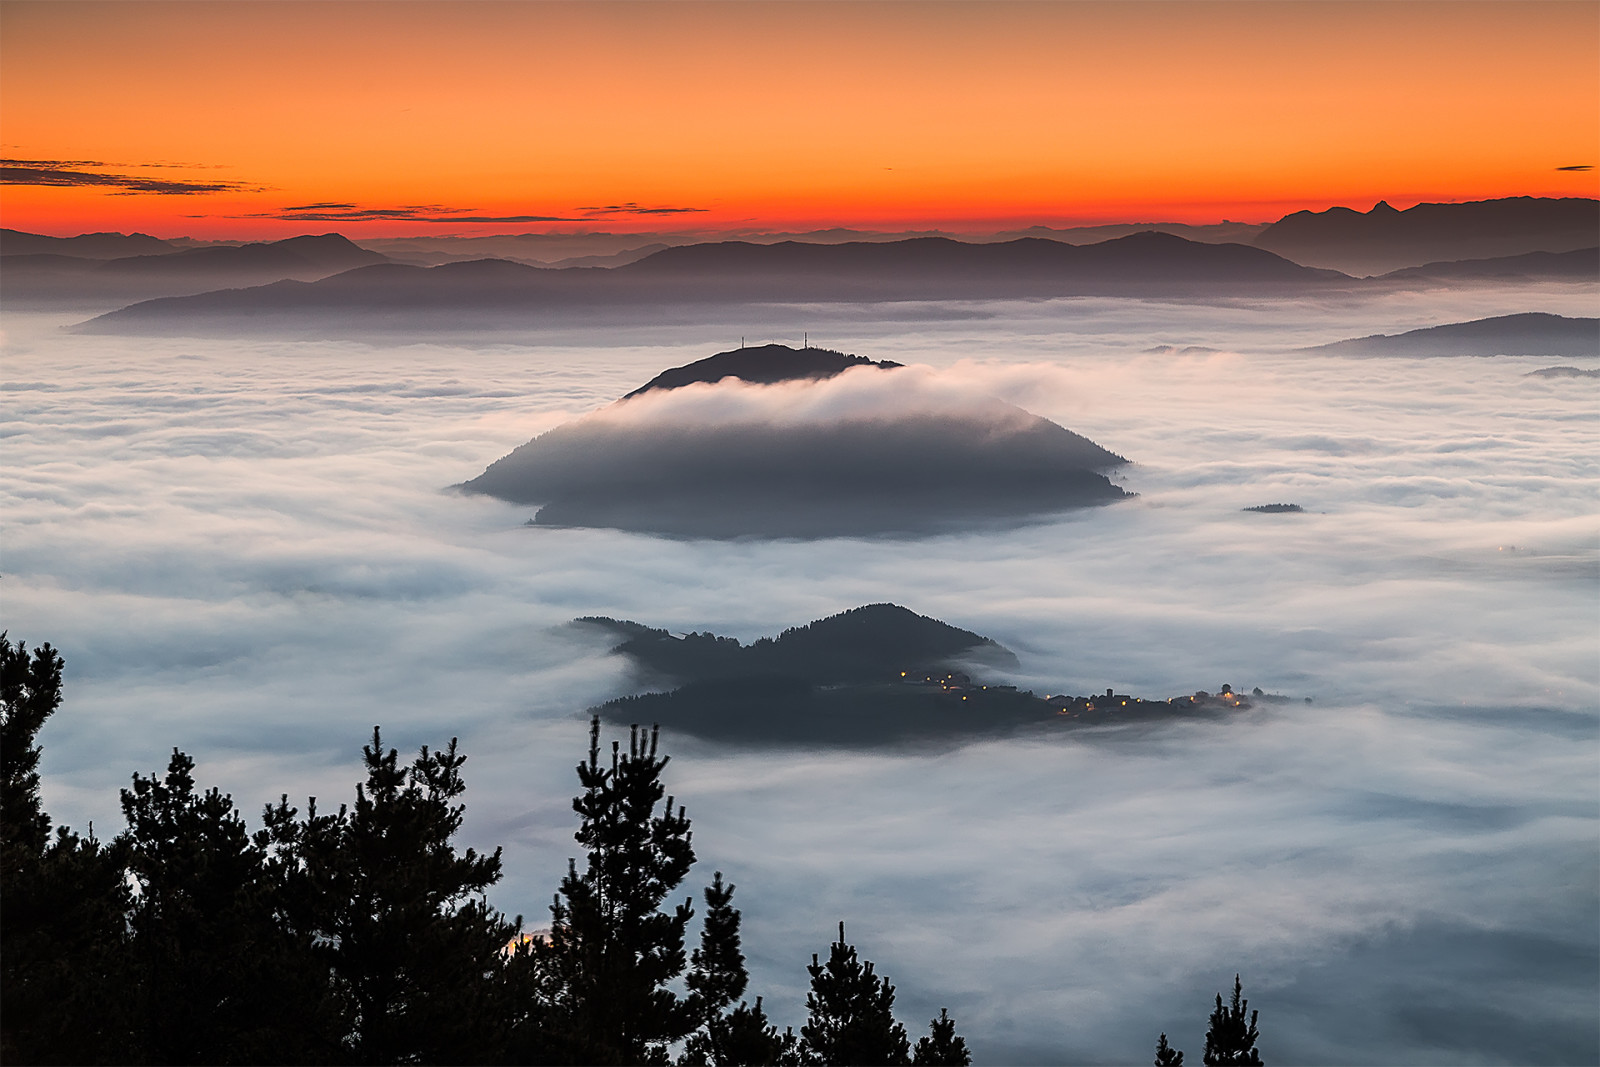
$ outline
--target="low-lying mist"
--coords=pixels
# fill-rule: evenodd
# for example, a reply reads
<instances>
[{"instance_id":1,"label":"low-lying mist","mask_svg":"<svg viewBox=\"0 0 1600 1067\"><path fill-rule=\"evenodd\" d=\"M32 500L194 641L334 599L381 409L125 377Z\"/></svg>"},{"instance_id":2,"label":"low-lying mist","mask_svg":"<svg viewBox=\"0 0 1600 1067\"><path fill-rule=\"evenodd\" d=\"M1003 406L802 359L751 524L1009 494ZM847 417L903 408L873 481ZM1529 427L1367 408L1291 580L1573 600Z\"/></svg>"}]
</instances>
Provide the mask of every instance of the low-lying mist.
<instances>
[{"instance_id":1,"label":"low-lying mist","mask_svg":"<svg viewBox=\"0 0 1600 1067\"><path fill-rule=\"evenodd\" d=\"M754 638L861 604L890 601L996 639L1020 656L1010 681L1045 692L1124 691L1146 696L1257 685L1298 699L1217 722L1110 728L931 752L741 751L669 735L669 784L695 821L696 885L718 868L737 886L755 992L780 1024L802 1020L804 965L845 919L852 941L898 985L900 1016L916 1027L948 1006L980 1062L1147 1062L1159 1031L1198 1061L1211 996L1241 972L1271 1062L1592 1062L1596 1055L1600 674L1596 661L1598 388L1595 379L1524 377L1548 362L1524 358L1346 360L1268 351L1511 310L1583 311L1555 288L1520 308L1503 294L1410 296L1378 306L1193 305L1106 301L970 306L967 318L835 316L827 344L874 358L921 364L1057 422L1134 461L1116 476L1137 498L1031 525L920 538L714 541L523 525L528 508L443 491L535 435L599 409L660 370L729 347L726 325L619 332L613 340L555 332L496 347L110 339L59 334L60 318L7 316L4 623L13 639L54 642L67 660L66 704L42 733L45 803L56 819L109 836L120 826L116 790L181 746L252 818L279 795L348 801L372 723L403 750L460 736L467 760L467 844L506 847L507 873L492 902L538 925L569 855L585 709L637 685L601 637L566 623L587 614ZM1156 344L1212 346L1216 354L1139 354ZM1303 514L1245 513L1268 503L1299 503ZM733 335L789 326L733 323Z\"/></svg>"}]
</instances>

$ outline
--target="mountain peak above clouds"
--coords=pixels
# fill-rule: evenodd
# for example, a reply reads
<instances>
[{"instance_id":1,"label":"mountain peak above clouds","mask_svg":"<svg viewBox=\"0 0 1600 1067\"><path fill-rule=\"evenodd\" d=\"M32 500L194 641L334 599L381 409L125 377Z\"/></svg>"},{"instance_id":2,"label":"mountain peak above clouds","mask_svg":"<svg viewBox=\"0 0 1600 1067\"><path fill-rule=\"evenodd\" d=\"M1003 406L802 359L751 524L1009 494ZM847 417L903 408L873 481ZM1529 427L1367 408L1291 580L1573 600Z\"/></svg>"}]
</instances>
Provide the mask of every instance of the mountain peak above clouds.
<instances>
[{"instance_id":1,"label":"mountain peak above clouds","mask_svg":"<svg viewBox=\"0 0 1600 1067\"><path fill-rule=\"evenodd\" d=\"M771 384L783 381L827 379L855 367L894 369L902 366L891 361L874 361L868 358L815 347L795 349L783 344L768 344L725 351L688 364L663 371L644 385L625 395L626 399L654 390L679 388L693 383L714 383L730 378L754 384Z\"/></svg>"},{"instance_id":2,"label":"mountain peak above clouds","mask_svg":"<svg viewBox=\"0 0 1600 1067\"><path fill-rule=\"evenodd\" d=\"M1101 473L1128 461L1064 427L924 368L904 368L838 352L773 345L722 353L666 372L621 400L546 432L502 457L458 489L538 508L533 525L607 527L668 536L717 539L911 536L1031 521L1051 513L1121 500L1130 495Z\"/></svg>"}]
</instances>

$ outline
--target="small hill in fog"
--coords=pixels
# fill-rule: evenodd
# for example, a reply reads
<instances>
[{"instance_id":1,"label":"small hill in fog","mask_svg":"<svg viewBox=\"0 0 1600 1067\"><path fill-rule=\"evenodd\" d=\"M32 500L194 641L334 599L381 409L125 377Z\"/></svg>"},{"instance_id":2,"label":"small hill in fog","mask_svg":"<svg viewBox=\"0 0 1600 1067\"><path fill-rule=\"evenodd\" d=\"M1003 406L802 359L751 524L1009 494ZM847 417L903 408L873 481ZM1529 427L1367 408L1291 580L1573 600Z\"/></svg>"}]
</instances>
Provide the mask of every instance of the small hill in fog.
<instances>
[{"instance_id":1,"label":"small hill in fog","mask_svg":"<svg viewBox=\"0 0 1600 1067\"><path fill-rule=\"evenodd\" d=\"M897 679L901 670L926 670L948 666L960 657L982 652L986 659L1015 664L1015 656L990 639L913 612L896 604L882 603L856 608L744 645L734 638L694 632L676 638L668 631L602 617L585 617L577 622L601 627L624 639L613 650L626 656L644 671L682 683L722 679L784 677L820 686Z\"/></svg>"},{"instance_id":2,"label":"small hill in fog","mask_svg":"<svg viewBox=\"0 0 1600 1067\"><path fill-rule=\"evenodd\" d=\"M1249 708L1252 701L1285 702L1286 698L1267 694L1200 693L1153 701L1111 690L1086 696L1045 695L971 676L1017 668L1015 655L992 640L887 602L852 609L745 645L735 638L694 631L680 636L635 622L593 616L576 620L574 624L599 628L616 640L612 653L626 657L645 682L673 688L608 701L591 711L616 724L654 724L714 741L758 745L872 746L894 744L946 745L1029 730L1055 731L1083 726L1213 717Z\"/></svg>"},{"instance_id":3,"label":"small hill in fog","mask_svg":"<svg viewBox=\"0 0 1600 1067\"><path fill-rule=\"evenodd\" d=\"M991 525L1010 525L1067 509L1114 502L1129 496L1101 473L1128 461L1064 427L992 397L940 387L931 372L891 366L844 354L774 345L722 353L665 373L616 403L535 437L457 488L536 508L535 525L605 527L682 537L818 538L840 536L916 536ZM703 390L680 388L698 381L716 382Z\"/></svg>"},{"instance_id":4,"label":"small hill in fog","mask_svg":"<svg viewBox=\"0 0 1600 1067\"><path fill-rule=\"evenodd\" d=\"M1547 313L1523 313L1418 329L1395 335L1378 334L1307 348L1300 351L1337 355L1382 355L1428 357L1461 356L1528 355L1571 357L1600 357L1600 318L1570 318Z\"/></svg>"},{"instance_id":5,"label":"small hill in fog","mask_svg":"<svg viewBox=\"0 0 1600 1067\"><path fill-rule=\"evenodd\" d=\"M1557 366L1535 370L1527 373L1523 377L1530 377L1548 379L1567 379L1600 378L1600 368L1581 368L1569 366Z\"/></svg>"}]
</instances>

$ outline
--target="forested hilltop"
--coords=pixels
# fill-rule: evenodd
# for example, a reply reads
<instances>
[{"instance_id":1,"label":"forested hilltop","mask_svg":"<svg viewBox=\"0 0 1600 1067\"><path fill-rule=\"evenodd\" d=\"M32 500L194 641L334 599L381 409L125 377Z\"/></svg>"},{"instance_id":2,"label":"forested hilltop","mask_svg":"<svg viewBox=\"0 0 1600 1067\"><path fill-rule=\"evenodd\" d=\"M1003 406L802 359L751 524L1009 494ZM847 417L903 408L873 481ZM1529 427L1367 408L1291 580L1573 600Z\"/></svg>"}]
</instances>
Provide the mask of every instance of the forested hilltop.
<instances>
[{"instance_id":1,"label":"forested hilltop","mask_svg":"<svg viewBox=\"0 0 1600 1067\"><path fill-rule=\"evenodd\" d=\"M844 922L825 959L812 955L805 1023L780 1031L749 991L733 885L718 871L703 889L697 947L689 947L694 898L677 896L695 862L686 807L666 795L657 731L633 728L606 753L595 718L573 805L584 862L573 859L553 899L548 928L533 932L487 904L483 894L501 877L501 854L457 849L465 758L454 741L403 764L375 727L353 803L328 812L278 801L253 833L226 793L196 788L193 759L175 749L164 775L135 775L120 801L128 828L109 842L55 827L41 804L37 733L61 703L63 661L47 643L30 652L0 633L0 894L0 1059L7 1063L436 1063L774 1065L970 1064L971 1058L946 1008L915 1043L893 1013L895 989L846 939ZM1257 1065L1255 1020L1236 983L1230 1006L1216 998L1204 1063ZM1155 1063L1182 1064L1162 1033Z\"/></svg>"},{"instance_id":2,"label":"forested hilltop","mask_svg":"<svg viewBox=\"0 0 1600 1067\"><path fill-rule=\"evenodd\" d=\"M1282 703L1289 698L1260 690L1236 694L1228 684L1215 694L1203 691L1165 699L1147 699L1110 689L1092 695L1038 694L1009 684L976 682L967 671L992 673L1019 666L1015 654L993 640L893 604L879 603L851 609L747 644L706 631L675 636L666 630L602 617L579 618L575 624L600 628L620 640L611 651L628 659L646 683L666 690L616 698L591 710L605 721L626 725L643 720L714 741L750 745L878 746L908 743L951 744L1031 730L1052 730L1153 720L1210 718L1250 708L1253 702Z\"/></svg>"}]
</instances>

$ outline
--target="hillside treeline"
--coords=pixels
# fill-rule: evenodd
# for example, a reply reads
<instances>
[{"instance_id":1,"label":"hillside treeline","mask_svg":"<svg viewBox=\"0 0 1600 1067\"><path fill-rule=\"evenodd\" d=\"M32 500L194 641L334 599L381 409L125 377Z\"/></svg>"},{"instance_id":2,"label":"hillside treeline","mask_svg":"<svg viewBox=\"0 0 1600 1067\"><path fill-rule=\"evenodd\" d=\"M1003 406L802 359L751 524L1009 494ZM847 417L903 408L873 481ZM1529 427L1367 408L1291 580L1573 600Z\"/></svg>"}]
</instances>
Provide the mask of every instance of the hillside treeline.
<instances>
[{"instance_id":1,"label":"hillside treeline","mask_svg":"<svg viewBox=\"0 0 1600 1067\"><path fill-rule=\"evenodd\" d=\"M679 891L695 861L686 809L665 793L656 733L638 730L604 751L596 718L573 805L584 859L571 861L551 904L548 928L534 937L483 896L501 877L501 849L486 855L453 843L463 819L463 756L454 742L403 763L375 727L353 802L330 811L279 799L252 832L228 795L196 787L193 759L175 749L164 774L136 775L120 796L127 829L108 841L53 825L40 799L38 730L61 703L62 661L48 643L30 652L0 636L0 1060L6 1063L234 1064L245 1063L389 1064L418 1063L773 1065L970 1064L970 1055L945 1009L916 1042L893 1014L895 987L846 941L844 923L824 959L812 956L804 1025L780 1031L749 992L733 886L717 871L696 902ZM1205 1063L1256 1063L1254 1012L1245 1027L1237 982L1232 1005L1214 1012ZM1182 1064L1161 1035L1157 1063Z\"/></svg>"}]
</instances>

